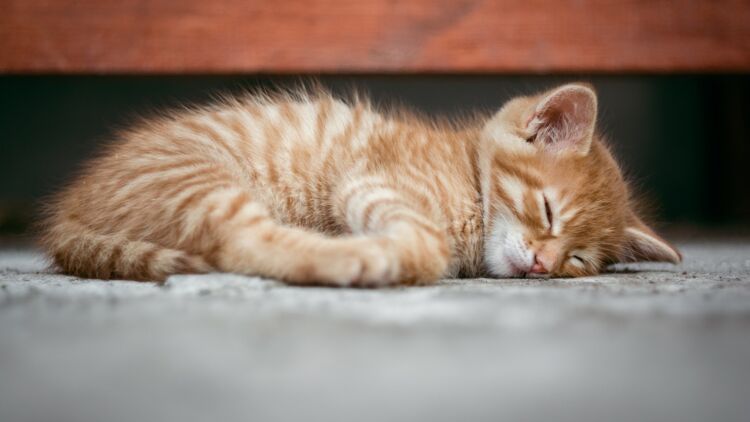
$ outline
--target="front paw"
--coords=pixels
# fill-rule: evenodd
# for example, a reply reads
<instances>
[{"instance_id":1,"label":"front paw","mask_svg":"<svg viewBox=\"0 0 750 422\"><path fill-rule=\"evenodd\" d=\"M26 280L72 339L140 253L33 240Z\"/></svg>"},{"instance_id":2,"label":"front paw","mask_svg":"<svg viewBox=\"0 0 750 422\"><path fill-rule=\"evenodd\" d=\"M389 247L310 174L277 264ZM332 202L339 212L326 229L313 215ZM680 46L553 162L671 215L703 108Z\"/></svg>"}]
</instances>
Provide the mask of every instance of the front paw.
<instances>
[{"instance_id":1,"label":"front paw","mask_svg":"<svg viewBox=\"0 0 750 422\"><path fill-rule=\"evenodd\" d=\"M349 280L349 285L353 286L368 287L377 287L397 284L399 281L399 263L392 251L380 244L374 243L372 244L363 245L356 250L355 255L359 263L360 269L359 274Z\"/></svg>"},{"instance_id":2,"label":"front paw","mask_svg":"<svg viewBox=\"0 0 750 422\"><path fill-rule=\"evenodd\" d=\"M288 274L285 278L288 283L307 285L313 284L343 287L380 287L400 283L400 264L396 255L386 242L371 238L349 238L334 242L318 249L312 253L297 257Z\"/></svg>"},{"instance_id":3,"label":"front paw","mask_svg":"<svg viewBox=\"0 0 750 422\"><path fill-rule=\"evenodd\" d=\"M322 252L308 268L314 268L313 272L303 275L307 278L312 276L315 280L309 280L315 283L345 287L378 287L396 284L399 282L399 263L392 251L387 248L385 244L369 239L352 239L348 242L343 242L336 247Z\"/></svg>"}]
</instances>

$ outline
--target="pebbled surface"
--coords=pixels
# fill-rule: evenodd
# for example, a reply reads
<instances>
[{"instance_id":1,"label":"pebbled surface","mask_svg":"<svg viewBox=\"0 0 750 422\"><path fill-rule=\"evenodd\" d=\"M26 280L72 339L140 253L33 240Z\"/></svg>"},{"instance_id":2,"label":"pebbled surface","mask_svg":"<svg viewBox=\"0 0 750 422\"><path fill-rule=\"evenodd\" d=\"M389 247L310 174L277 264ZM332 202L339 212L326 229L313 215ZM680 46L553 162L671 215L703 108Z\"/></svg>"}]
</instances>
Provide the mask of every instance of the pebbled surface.
<instances>
[{"instance_id":1,"label":"pebbled surface","mask_svg":"<svg viewBox=\"0 0 750 422\"><path fill-rule=\"evenodd\" d=\"M434 286L367 290L289 287L270 280L224 274L172 277L163 285L122 281L85 280L47 273L40 256L32 250L0 249L0 421L71 422L154 420L164 421L233 420L376 421L389 420L467 421L499 420L614 421L747 421L750 407L750 240L681 243L686 262L679 267L658 264L621 266L615 272L596 277L567 280L445 280Z\"/></svg>"}]
</instances>

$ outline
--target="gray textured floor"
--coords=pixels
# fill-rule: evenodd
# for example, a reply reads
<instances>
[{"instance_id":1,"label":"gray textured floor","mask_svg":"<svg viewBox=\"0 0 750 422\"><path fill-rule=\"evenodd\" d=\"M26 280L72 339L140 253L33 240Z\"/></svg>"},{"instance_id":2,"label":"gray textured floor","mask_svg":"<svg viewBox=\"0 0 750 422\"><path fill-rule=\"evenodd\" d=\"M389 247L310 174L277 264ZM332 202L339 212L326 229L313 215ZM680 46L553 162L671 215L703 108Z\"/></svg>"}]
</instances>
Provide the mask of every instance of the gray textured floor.
<instances>
[{"instance_id":1,"label":"gray textured floor","mask_svg":"<svg viewBox=\"0 0 750 422\"><path fill-rule=\"evenodd\" d=\"M170 278L165 285L83 280L45 273L39 256L29 251L0 250L0 421L69 422L107 421L278 420L330 421L409 420L449 421L516 420L750 421L750 241L682 243L686 263L678 268L656 265L626 267L626 271L577 280L447 280L433 287L380 290L308 289L287 287L271 281L228 275L184 276Z\"/></svg>"}]
</instances>

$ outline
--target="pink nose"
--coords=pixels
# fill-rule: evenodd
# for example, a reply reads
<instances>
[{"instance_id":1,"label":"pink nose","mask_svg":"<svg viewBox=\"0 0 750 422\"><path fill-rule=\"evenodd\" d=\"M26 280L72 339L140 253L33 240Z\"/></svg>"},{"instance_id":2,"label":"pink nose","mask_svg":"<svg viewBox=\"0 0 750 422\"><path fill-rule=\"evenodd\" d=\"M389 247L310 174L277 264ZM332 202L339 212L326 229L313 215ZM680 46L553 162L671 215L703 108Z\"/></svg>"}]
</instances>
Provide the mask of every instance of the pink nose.
<instances>
[{"instance_id":1,"label":"pink nose","mask_svg":"<svg viewBox=\"0 0 750 422\"><path fill-rule=\"evenodd\" d=\"M533 265L530 269L529 271L530 273L543 274L547 273L548 271L545 267L543 263L539 260L538 256L535 256L535 261Z\"/></svg>"}]
</instances>

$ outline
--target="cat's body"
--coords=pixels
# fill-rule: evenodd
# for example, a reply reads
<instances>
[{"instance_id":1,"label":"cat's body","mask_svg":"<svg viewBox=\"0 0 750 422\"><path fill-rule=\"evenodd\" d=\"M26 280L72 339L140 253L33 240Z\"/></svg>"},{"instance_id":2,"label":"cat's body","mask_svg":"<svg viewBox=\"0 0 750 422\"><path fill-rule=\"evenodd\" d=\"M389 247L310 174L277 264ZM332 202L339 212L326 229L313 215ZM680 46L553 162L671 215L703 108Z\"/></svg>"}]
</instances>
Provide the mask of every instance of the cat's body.
<instances>
[{"instance_id":1,"label":"cat's body","mask_svg":"<svg viewBox=\"0 0 750 422\"><path fill-rule=\"evenodd\" d=\"M402 282L429 282L444 276L476 276L488 273L501 277L526 274L581 275L599 272L607 263L632 258L678 261L678 253L641 224L630 210L627 189L614 162L593 131L596 103L593 91L581 85L570 85L541 97L516 99L492 118L457 124L440 123L402 114L382 114L362 100L341 101L325 93L247 97L151 120L126 132L69 187L51 202L44 228L43 244L58 266L67 273L88 277L160 280L173 273L221 271L268 276L296 283L347 285L378 285ZM587 262L571 264L565 255L582 248L588 235L598 249L575 252ZM551 212L565 223L565 213L570 214L570 237L553 224ZM554 257L544 245L556 245ZM581 195L578 189L589 189L593 192ZM603 227L585 229L592 222Z\"/></svg>"}]
</instances>

